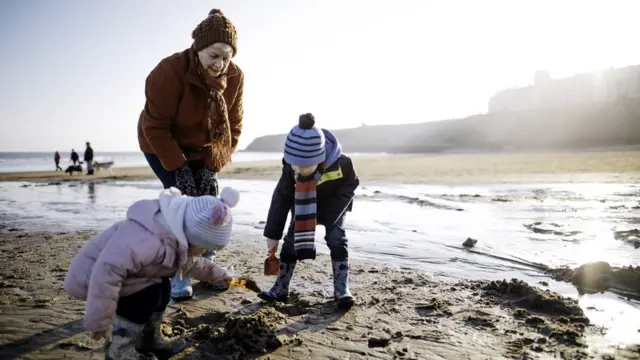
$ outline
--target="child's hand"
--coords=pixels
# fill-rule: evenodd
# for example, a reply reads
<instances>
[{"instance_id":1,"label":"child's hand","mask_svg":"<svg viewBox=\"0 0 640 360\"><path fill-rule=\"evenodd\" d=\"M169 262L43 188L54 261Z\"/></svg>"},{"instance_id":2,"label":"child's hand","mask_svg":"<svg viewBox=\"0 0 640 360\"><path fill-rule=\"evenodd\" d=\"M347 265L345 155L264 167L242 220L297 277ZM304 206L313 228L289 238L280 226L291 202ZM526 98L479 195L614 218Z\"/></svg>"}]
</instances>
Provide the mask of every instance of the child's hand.
<instances>
[{"instance_id":1,"label":"child's hand","mask_svg":"<svg viewBox=\"0 0 640 360\"><path fill-rule=\"evenodd\" d=\"M267 238L268 254L271 255L275 255L275 254L277 251L279 243L279 240L276 240Z\"/></svg>"},{"instance_id":2,"label":"child's hand","mask_svg":"<svg viewBox=\"0 0 640 360\"><path fill-rule=\"evenodd\" d=\"M229 286L231 281L233 280L233 276L228 273L227 273L223 276L223 280L227 286L227 287Z\"/></svg>"},{"instance_id":3,"label":"child's hand","mask_svg":"<svg viewBox=\"0 0 640 360\"><path fill-rule=\"evenodd\" d=\"M92 332L91 337L95 340L105 339L106 343L110 343L112 340L112 334L113 330L111 325L106 331L102 332Z\"/></svg>"}]
</instances>

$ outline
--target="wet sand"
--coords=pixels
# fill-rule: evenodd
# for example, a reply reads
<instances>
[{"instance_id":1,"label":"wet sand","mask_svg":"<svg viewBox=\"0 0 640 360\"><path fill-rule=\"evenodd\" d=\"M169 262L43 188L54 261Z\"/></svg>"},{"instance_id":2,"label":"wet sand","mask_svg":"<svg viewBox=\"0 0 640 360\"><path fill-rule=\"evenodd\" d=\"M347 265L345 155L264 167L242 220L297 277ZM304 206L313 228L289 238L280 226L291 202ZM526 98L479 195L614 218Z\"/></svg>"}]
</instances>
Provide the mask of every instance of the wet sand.
<instances>
[{"instance_id":1,"label":"wet sand","mask_svg":"<svg viewBox=\"0 0 640 360\"><path fill-rule=\"evenodd\" d=\"M640 151L599 151L593 152L485 154L404 155L374 156L358 156L353 159L360 178L370 181L383 181L403 183L432 183L436 184L449 183L525 183L548 182L562 183L571 182L601 182L640 183ZM137 167L135 168L114 168L111 172L99 171L95 176L77 175L71 176L61 172L40 172L0 173L0 181L26 181L55 182L99 179L104 180L141 180L156 179L149 167ZM281 161L264 161L262 162L240 162L229 165L221 174L221 178L276 179L281 173Z\"/></svg>"},{"instance_id":2,"label":"wet sand","mask_svg":"<svg viewBox=\"0 0 640 360\"><path fill-rule=\"evenodd\" d=\"M360 262L352 263L351 288L357 299L356 306L347 312L338 311L331 300L332 290L329 258L321 254L316 261L299 265L291 285L295 291L290 302L267 305L250 292L240 288L219 292L196 285L197 299L169 306L163 330L168 334L186 336L190 347L174 359L425 359L442 359L563 358L567 359L606 358L586 346L586 337L600 331L591 325L575 301L516 280L500 282L476 281L444 282L419 274ZM91 233L35 233L4 229L0 235L0 359L61 359L97 359L105 357L100 344L82 331L83 302L69 298L61 288L69 262ZM219 255L219 262L239 274L252 275L263 289L270 286L274 278L261 276L264 248L261 239L237 239ZM640 348L618 349L615 358L640 358Z\"/></svg>"}]
</instances>

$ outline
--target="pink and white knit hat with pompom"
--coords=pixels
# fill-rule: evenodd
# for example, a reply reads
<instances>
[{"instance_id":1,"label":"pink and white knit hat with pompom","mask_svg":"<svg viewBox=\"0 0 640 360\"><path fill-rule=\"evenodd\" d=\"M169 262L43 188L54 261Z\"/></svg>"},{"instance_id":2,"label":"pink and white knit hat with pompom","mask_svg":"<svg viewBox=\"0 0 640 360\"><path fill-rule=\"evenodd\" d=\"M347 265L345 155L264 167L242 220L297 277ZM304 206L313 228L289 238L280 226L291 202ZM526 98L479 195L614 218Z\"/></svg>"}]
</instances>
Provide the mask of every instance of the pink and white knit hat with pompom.
<instances>
[{"instance_id":1,"label":"pink and white knit hat with pompom","mask_svg":"<svg viewBox=\"0 0 640 360\"><path fill-rule=\"evenodd\" d=\"M189 244L208 250L218 250L226 246L230 242L233 220L230 208L235 207L239 200L239 192L232 188L226 187L221 190L220 197L206 196L202 196L191 198L186 207L184 217L184 233Z\"/></svg>"}]
</instances>

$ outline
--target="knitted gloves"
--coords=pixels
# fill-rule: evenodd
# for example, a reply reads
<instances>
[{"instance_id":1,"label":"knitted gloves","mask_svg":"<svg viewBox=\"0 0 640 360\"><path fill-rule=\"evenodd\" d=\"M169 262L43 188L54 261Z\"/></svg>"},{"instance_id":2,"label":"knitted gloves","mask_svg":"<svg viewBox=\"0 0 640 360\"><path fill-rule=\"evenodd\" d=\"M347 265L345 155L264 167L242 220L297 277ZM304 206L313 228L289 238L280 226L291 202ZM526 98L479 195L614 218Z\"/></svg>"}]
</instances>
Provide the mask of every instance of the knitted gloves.
<instances>
[{"instance_id":1,"label":"knitted gloves","mask_svg":"<svg viewBox=\"0 0 640 360\"><path fill-rule=\"evenodd\" d=\"M206 167L204 167L197 171L196 178L200 185L198 191L198 196L206 195L217 196L219 192L217 179L216 174L213 170Z\"/></svg>"},{"instance_id":2,"label":"knitted gloves","mask_svg":"<svg viewBox=\"0 0 640 360\"><path fill-rule=\"evenodd\" d=\"M176 187L185 195L192 196L192 197L205 195L216 196L218 195L218 183L216 174L213 170L206 167L203 167L196 172L195 177L187 162L186 162L175 171ZM199 183L199 187L195 185Z\"/></svg>"},{"instance_id":3,"label":"knitted gloves","mask_svg":"<svg viewBox=\"0 0 640 360\"><path fill-rule=\"evenodd\" d=\"M197 192L196 185L192 172L186 160L179 168L175 170L175 174L176 186L184 195L191 196L198 196Z\"/></svg>"}]
</instances>

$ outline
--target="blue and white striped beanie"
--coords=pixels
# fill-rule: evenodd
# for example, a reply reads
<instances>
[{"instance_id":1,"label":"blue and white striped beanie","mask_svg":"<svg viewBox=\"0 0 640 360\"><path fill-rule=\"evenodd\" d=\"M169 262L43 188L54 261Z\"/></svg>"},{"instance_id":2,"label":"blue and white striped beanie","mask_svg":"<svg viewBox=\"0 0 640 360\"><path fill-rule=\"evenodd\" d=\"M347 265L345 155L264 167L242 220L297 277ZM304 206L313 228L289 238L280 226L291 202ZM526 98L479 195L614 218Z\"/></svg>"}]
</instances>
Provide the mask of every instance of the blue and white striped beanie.
<instances>
[{"instance_id":1,"label":"blue and white striped beanie","mask_svg":"<svg viewBox=\"0 0 640 360\"><path fill-rule=\"evenodd\" d=\"M308 113L299 116L299 124L293 127L286 137L284 148L284 158L287 163L294 166L307 167L320 164L326 159L325 142L325 137L323 131L315 127L315 119L312 114Z\"/></svg>"},{"instance_id":2,"label":"blue and white striped beanie","mask_svg":"<svg viewBox=\"0 0 640 360\"><path fill-rule=\"evenodd\" d=\"M230 208L235 207L239 200L239 195L238 191L232 188L226 187L221 191L220 198L212 196L202 196L191 198L186 207L183 222L185 236L189 244L211 251L218 250L225 247L230 241L233 221Z\"/></svg>"}]
</instances>

